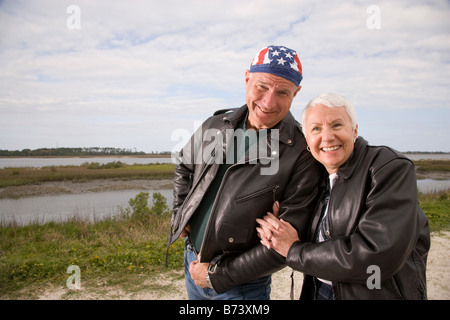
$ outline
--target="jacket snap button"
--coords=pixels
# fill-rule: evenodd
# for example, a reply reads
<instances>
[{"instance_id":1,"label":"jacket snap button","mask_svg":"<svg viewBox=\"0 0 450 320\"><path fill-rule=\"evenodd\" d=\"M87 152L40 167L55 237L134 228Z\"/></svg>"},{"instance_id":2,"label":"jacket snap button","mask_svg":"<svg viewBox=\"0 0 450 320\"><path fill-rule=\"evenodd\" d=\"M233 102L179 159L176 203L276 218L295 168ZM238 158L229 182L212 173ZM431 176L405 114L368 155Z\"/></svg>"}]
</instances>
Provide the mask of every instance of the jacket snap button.
<instances>
[{"instance_id":1,"label":"jacket snap button","mask_svg":"<svg viewBox=\"0 0 450 320\"><path fill-rule=\"evenodd\" d=\"M329 236L330 236L330 231L328 230L326 230L326 235Z\"/></svg>"},{"instance_id":2,"label":"jacket snap button","mask_svg":"<svg viewBox=\"0 0 450 320\"><path fill-rule=\"evenodd\" d=\"M290 144L292 143L292 140L288 139L290 140L287 140L287 143Z\"/></svg>"},{"instance_id":3,"label":"jacket snap button","mask_svg":"<svg viewBox=\"0 0 450 320\"><path fill-rule=\"evenodd\" d=\"M234 242L234 238L232 237L230 237L229 240L230 243L233 243Z\"/></svg>"}]
</instances>

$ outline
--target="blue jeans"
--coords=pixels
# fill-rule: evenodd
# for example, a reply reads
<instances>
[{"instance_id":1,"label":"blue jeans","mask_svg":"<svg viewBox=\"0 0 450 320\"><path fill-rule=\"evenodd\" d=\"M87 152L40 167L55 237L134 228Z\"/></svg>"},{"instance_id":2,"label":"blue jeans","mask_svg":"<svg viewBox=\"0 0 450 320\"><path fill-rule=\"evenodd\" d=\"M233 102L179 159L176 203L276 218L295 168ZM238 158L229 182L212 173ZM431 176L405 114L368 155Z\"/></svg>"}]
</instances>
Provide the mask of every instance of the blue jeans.
<instances>
[{"instance_id":1,"label":"blue jeans","mask_svg":"<svg viewBox=\"0 0 450 320\"><path fill-rule=\"evenodd\" d=\"M224 293L220 293L220 294L209 288L202 288L196 285L189 272L189 266L191 262L197 260L197 256L194 249L190 243L187 236L185 243L185 279L187 292L189 300L270 300L271 284L271 276L266 276L238 286Z\"/></svg>"}]
</instances>

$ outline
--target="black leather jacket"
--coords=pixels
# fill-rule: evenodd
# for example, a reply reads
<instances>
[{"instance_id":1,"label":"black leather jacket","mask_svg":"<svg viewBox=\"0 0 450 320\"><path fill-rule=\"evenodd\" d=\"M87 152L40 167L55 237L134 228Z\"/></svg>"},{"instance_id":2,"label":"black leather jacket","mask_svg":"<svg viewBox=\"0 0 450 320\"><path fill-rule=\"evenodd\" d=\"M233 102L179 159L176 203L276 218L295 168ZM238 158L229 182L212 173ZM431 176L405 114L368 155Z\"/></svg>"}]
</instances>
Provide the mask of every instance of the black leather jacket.
<instances>
[{"instance_id":1,"label":"black leather jacket","mask_svg":"<svg viewBox=\"0 0 450 320\"><path fill-rule=\"evenodd\" d=\"M295 120L290 112L289 114L272 129L279 129L279 141L268 139L263 149L267 147L267 157L258 154L257 159L246 159L231 166L224 174L206 230L200 254L202 262L209 262L215 267L210 279L215 290L220 293L246 282L272 273L284 267L286 262L283 257L261 245L256 233L256 218L261 218L271 210L275 199L281 202L280 212L282 218L289 222L304 235L319 194L318 185L324 169L306 150L306 143L299 124ZM207 151L210 141L202 141L202 131L212 128L222 133L224 150L229 143L226 139L225 129L236 129L247 113L248 107L245 105L230 112L220 111L205 121L200 129L182 151L182 155L190 154L191 162L200 162L196 164L183 162L176 165L174 183L174 204L168 239L168 246L174 242L189 223L203 196L216 175L219 165L214 161L207 165L208 159L201 161L192 161L200 146ZM275 174L261 175L261 169L278 165Z\"/></svg>"},{"instance_id":2,"label":"black leather jacket","mask_svg":"<svg viewBox=\"0 0 450 320\"><path fill-rule=\"evenodd\" d=\"M320 202L312 221L308 236L309 242L296 242L290 248L287 259L288 265L305 273L301 299L311 299L313 276L332 281L336 299L426 299L426 263L430 242L428 220L418 205L415 168L410 160L390 148L370 146L361 136L356 141L353 153L346 163L338 169L338 177L331 192L327 217L330 225L331 240L320 243L312 243L321 212ZM374 272L367 268L372 265L379 266L381 288L369 289L367 282Z\"/></svg>"}]
</instances>

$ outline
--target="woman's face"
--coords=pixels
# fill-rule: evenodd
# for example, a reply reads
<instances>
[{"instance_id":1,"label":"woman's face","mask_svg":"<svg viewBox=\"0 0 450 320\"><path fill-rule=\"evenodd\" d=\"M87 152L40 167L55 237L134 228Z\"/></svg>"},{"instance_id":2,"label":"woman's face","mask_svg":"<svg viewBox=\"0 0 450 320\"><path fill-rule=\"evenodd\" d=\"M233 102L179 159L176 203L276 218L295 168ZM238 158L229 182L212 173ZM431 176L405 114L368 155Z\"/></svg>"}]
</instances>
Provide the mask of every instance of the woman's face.
<instances>
[{"instance_id":1,"label":"woman's face","mask_svg":"<svg viewBox=\"0 0 450 320\"><path fill-rule=\"evenodd\" d=\"M354 146L354 142L357 136L357 127L353 129L350 117L347 113L345 107L335 107L331 108L324 105L319 104L307 110L304 124L305 128L306 141L314 158L324 165L329 174L336 173L339 167L347 161L353 151Z\"/></svg>"}]
</instances>

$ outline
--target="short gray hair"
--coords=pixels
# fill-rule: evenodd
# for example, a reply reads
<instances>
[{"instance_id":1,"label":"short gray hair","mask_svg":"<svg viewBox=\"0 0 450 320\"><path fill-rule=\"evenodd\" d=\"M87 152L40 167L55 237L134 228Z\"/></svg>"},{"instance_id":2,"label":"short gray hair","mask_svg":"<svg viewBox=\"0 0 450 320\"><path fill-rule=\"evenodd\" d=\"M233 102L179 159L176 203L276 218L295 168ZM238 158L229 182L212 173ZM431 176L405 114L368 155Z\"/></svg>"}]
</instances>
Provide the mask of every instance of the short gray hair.
<instances>
[{"instance_id":1,"label":"short gray hair","mask_svg":"<svg viewBox=\"0 0 450 320\"><path fill-rule=\"evenodd\" d=\"M347 113L351 119L352 125L353 130L356 130L357 120L356 112L353 105L350 100L343 96L335 93L324 93L312 99L311 99L302 112L301 118L301 122L303 134L305 134L305 124L306 112L311 108L317 105L324 105L330 108L335 107L345 107Z\"/></svg>"}]
</instances>

